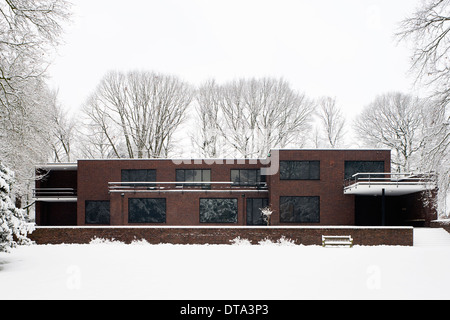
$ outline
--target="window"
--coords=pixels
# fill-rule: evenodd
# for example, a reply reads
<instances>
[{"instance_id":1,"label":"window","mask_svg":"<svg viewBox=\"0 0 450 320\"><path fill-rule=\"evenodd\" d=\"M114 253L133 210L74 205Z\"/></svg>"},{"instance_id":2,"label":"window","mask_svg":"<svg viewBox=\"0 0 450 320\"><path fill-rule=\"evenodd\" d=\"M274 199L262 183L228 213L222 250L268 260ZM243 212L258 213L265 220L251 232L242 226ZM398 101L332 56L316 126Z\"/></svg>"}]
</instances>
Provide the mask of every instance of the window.
<instances>
[{"instance_id":1,"label":"window","mask_svg":"<svg viewBox=\"0 0 450 320\"><path fill-rule=\"evenodd\" d=\"M266 182L266 177L261 175L260 170L261 169L232 169L231 172L231 182L232 182L237 185L249 185L254 186Z\"/></svg>"},{"instance_id":2,"label":"window","mask_svg":"<svg viewBox=\"0 0 450 320\"><path fill-rule=\"evenodd\" d=\"M268 206L268 199L266 198L247 198L246 201L246 205L247 225L266 225L266 223L263 218L262 216L261 209Z\"/></svg>"},{"instance_id":3,"label":"window","mask_svg":"<svg viewBox=\"0 0 450 320\"><path fill-rule=\"evenodd\" d=\"M281 196L280 199L280 221L287 223L316 223L320 222L320 211L319 206L320 198L317 196Z\"/></svg>"},{"instance_id":4,"label":"window","mask_svg":"<svg viewBox=\"0 0 450 320\"><path fill-rule=\"evenodd\" d=\"M130 198L128 204L128 223L166 223L166 198Z\"/></svg>"},{"instance_id":5,"label":"window","mask_svg":"<svg viewBox=\"0 0 450 320\"><path fill-rule=\"evenodd\" d=\"M209 169L177 169L176 172L176 181L179 182L210 182L211 180L211 170ZM185 186L197 186L208 189L210 188L210 184L182 184Z\"/></svg>"},{"instance_id":6,"label":"window","mask_svg":"<svg viewBox=\"0 0 450 320\"><path fill-rule=\"evenodd\" d=\"M110 224L110 201L100 201L86 200L85 203L85 223L88 224L106 224L106 225Z\"/></svg>"},{"instance_id":7,"label":"window","mask_svg":"<svg viewBox=\"0 0 450 320\"><path fill-rule=\"evenodd\" d=\"M320 161L280 161L280 180L320 180Z\"/></svg>"},{"instance_id":8,"label":"window","mask_svg":"<svg viewBox=\"0 0 450 320\"><path fill-rule=\"evenodd\" d=\"M347 179L351 178L353 174L366 172L369 173L381 173L385 171L384 168L384 161L345 161L345 171L344 175L345 179ZM363 177L365 176L360 176Z\"/></svg>"},{"instance_id":9,"label":"window","mask_svg":"<svg viewBox=\"0 0 450 320\"><path fill-rule=\"evenodd\" d=\"M200 200L199 212L200 214L200 223L237 223L238 205L237 198L204 198Z\"/></svg>"},{"instance_id":10,"label":"window","mask_svg":"<svg viewBox=\"0 0 450 320\"><path fill-rule=\"evenodd\" d=\"M154 169L122 169L121 174L121 181L124 182L155 182L156 180L156 170Z\"/></svg>"}]
</instances>

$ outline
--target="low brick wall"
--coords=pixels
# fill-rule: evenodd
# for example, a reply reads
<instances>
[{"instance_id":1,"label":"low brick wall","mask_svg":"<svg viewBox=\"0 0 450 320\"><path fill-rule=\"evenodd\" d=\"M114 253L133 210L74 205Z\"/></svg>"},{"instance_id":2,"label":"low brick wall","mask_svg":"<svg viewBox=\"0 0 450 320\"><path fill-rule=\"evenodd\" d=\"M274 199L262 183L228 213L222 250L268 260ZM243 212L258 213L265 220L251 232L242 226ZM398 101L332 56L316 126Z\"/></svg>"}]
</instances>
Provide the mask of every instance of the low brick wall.
<instances>
[{"instance_id":1,"label":"low brick wall","mask_svg":"<svg viewBox=\"0 0 450 320\"><path fill-rule=\"evenodd\" d=\"M430 222L430 227L435 228L442 228L448 232L450 233L450 219L446 219L444 220L434 220Z\"/></svg>"},{"instance_id":2,"label":"low brick wall","mask_svg":"<svg viewBox=\"0 0 450 320\"><path fill-rule=\"evenodd\" d=\"M38 244L87 244L94 238L113 239L127 243L143 239L152 244L166 243L179 244L230 244L230 240L237 238L247 239L256 245L260 240L268 239L275 241L283 237L293 240L296 244L309 245L321 245L321 235L351 235L354 240L354 245L390 245L413 246L413 227L407 227L288 227L180 227L155 227L151 226L139 227L84 227L38 227L29 237Z\"/></svg>"}]
</instances>

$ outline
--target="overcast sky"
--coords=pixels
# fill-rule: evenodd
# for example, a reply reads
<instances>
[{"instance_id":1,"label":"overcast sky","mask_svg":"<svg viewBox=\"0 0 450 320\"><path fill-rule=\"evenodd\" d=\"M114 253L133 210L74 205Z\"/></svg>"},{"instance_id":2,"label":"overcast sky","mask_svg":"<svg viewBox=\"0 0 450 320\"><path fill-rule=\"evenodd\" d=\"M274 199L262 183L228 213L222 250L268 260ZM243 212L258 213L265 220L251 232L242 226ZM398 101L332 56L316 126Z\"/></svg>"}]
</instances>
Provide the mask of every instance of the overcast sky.
<instances>
[{"instance_id":1,"label":"overcast sky","mask_svg":"<svg viewBox=\"0 0 450 320\"><path fill-rule=\"evenodd\" d=\"M61 100L68 109L77 110L108 70L148 70L176 75L196 85L210 78L223 82L242 77L259 77L268 76L281 77L288 81L294 89L304 93L313 98L325 95L334 96L350 117L380 94L394 90L410 92L412 81L408 75L410 50L403 44L397 45L394 35L400 21L414 11L421 0L191 0L74 0L74 18L64 37L65 44L59 47L58 54L49 70L52 87L59 88Z\"/></svg>"}]
</instances>

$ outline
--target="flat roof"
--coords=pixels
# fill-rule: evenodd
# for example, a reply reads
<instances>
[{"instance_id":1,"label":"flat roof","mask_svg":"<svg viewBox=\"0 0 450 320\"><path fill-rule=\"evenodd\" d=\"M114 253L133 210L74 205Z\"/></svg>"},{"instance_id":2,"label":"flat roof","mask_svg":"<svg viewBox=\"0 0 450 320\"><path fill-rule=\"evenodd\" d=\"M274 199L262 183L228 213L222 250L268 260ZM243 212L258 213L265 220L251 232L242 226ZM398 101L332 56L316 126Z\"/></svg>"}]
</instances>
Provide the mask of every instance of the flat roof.
<instances>
[{"instance_id":1,"label":"flat roof","mask_svg":"<svg viewBox=\"0 0 450 320\"><path fill-rule=\"evenodd\" d=\"M266 158L210 158L188 157L159 158L108 158L100 159L96 158L94 159L84 158L78 159L77 162L60 163L49 163L36 165L36 168L52 170L76 170L78 161L127 161L131 160L136 161L147 161L151 160L154 161L158 160L163 161L209 161L213 162L218 161L256 161L267 160L267 159L272 151L341 151L391 151L391 149L381 148L316 148L318 149L310 148L272 148L268 153Z\"/></svg>"},{"instance_id":2,"label":"flat roof","mask_svg":"<svg viewBox=\"0 0 450 320\"><path fill-rule=\"evenodd\" d=\"M46 164L40 164L35 166L36 169L57 170L77 170L77 163L48 163Z\"/></svg>"}]
</instances>

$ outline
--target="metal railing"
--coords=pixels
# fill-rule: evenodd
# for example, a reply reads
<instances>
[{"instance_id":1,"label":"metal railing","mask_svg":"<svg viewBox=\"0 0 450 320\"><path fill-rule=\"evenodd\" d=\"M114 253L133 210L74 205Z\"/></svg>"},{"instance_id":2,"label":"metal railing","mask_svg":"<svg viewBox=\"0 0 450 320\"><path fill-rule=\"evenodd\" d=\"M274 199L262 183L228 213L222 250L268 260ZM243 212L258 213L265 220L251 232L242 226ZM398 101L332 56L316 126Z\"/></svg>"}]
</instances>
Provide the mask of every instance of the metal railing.
<instances>
[{"instance_id":1,"label":"metal railing","mask_svg":"<svg viewBox=\"0 0 450 320\"><path fill-rule=\"evenodd\" d=\"M433 173L368 173L356 173L349 178L344 180L344 189L350 187L357 185L365 185L369 186L374 185L393 185L397 186L406 185L426 185L435 183L435 174Z\"/></svg>"},{"instance_id":2,"label":"metal railing","mask_svg":"<svg viewBox=\"0 0 450 320\"><path fill-rule=\"evenodd\" d=\"M108 182L108 188L110 193L139 192L214 192L224 192L243 191L244 189L247 191L267 191L267 185L265 182L252 184L243 184L232 182L203 181L201 182L180 182Z\"/></svg>"},{"instance_id":3,"label":"metal railing","mask_svg":"<svg viewBox=\"0 0 450 320\"><path fill-rule=\"evenodd\" d=\"M33 190L33 198L61 198L65 197L70 198L77 197L77 190L74 188L36 188L34 189Z\"/></svg>"}]
</instances>

